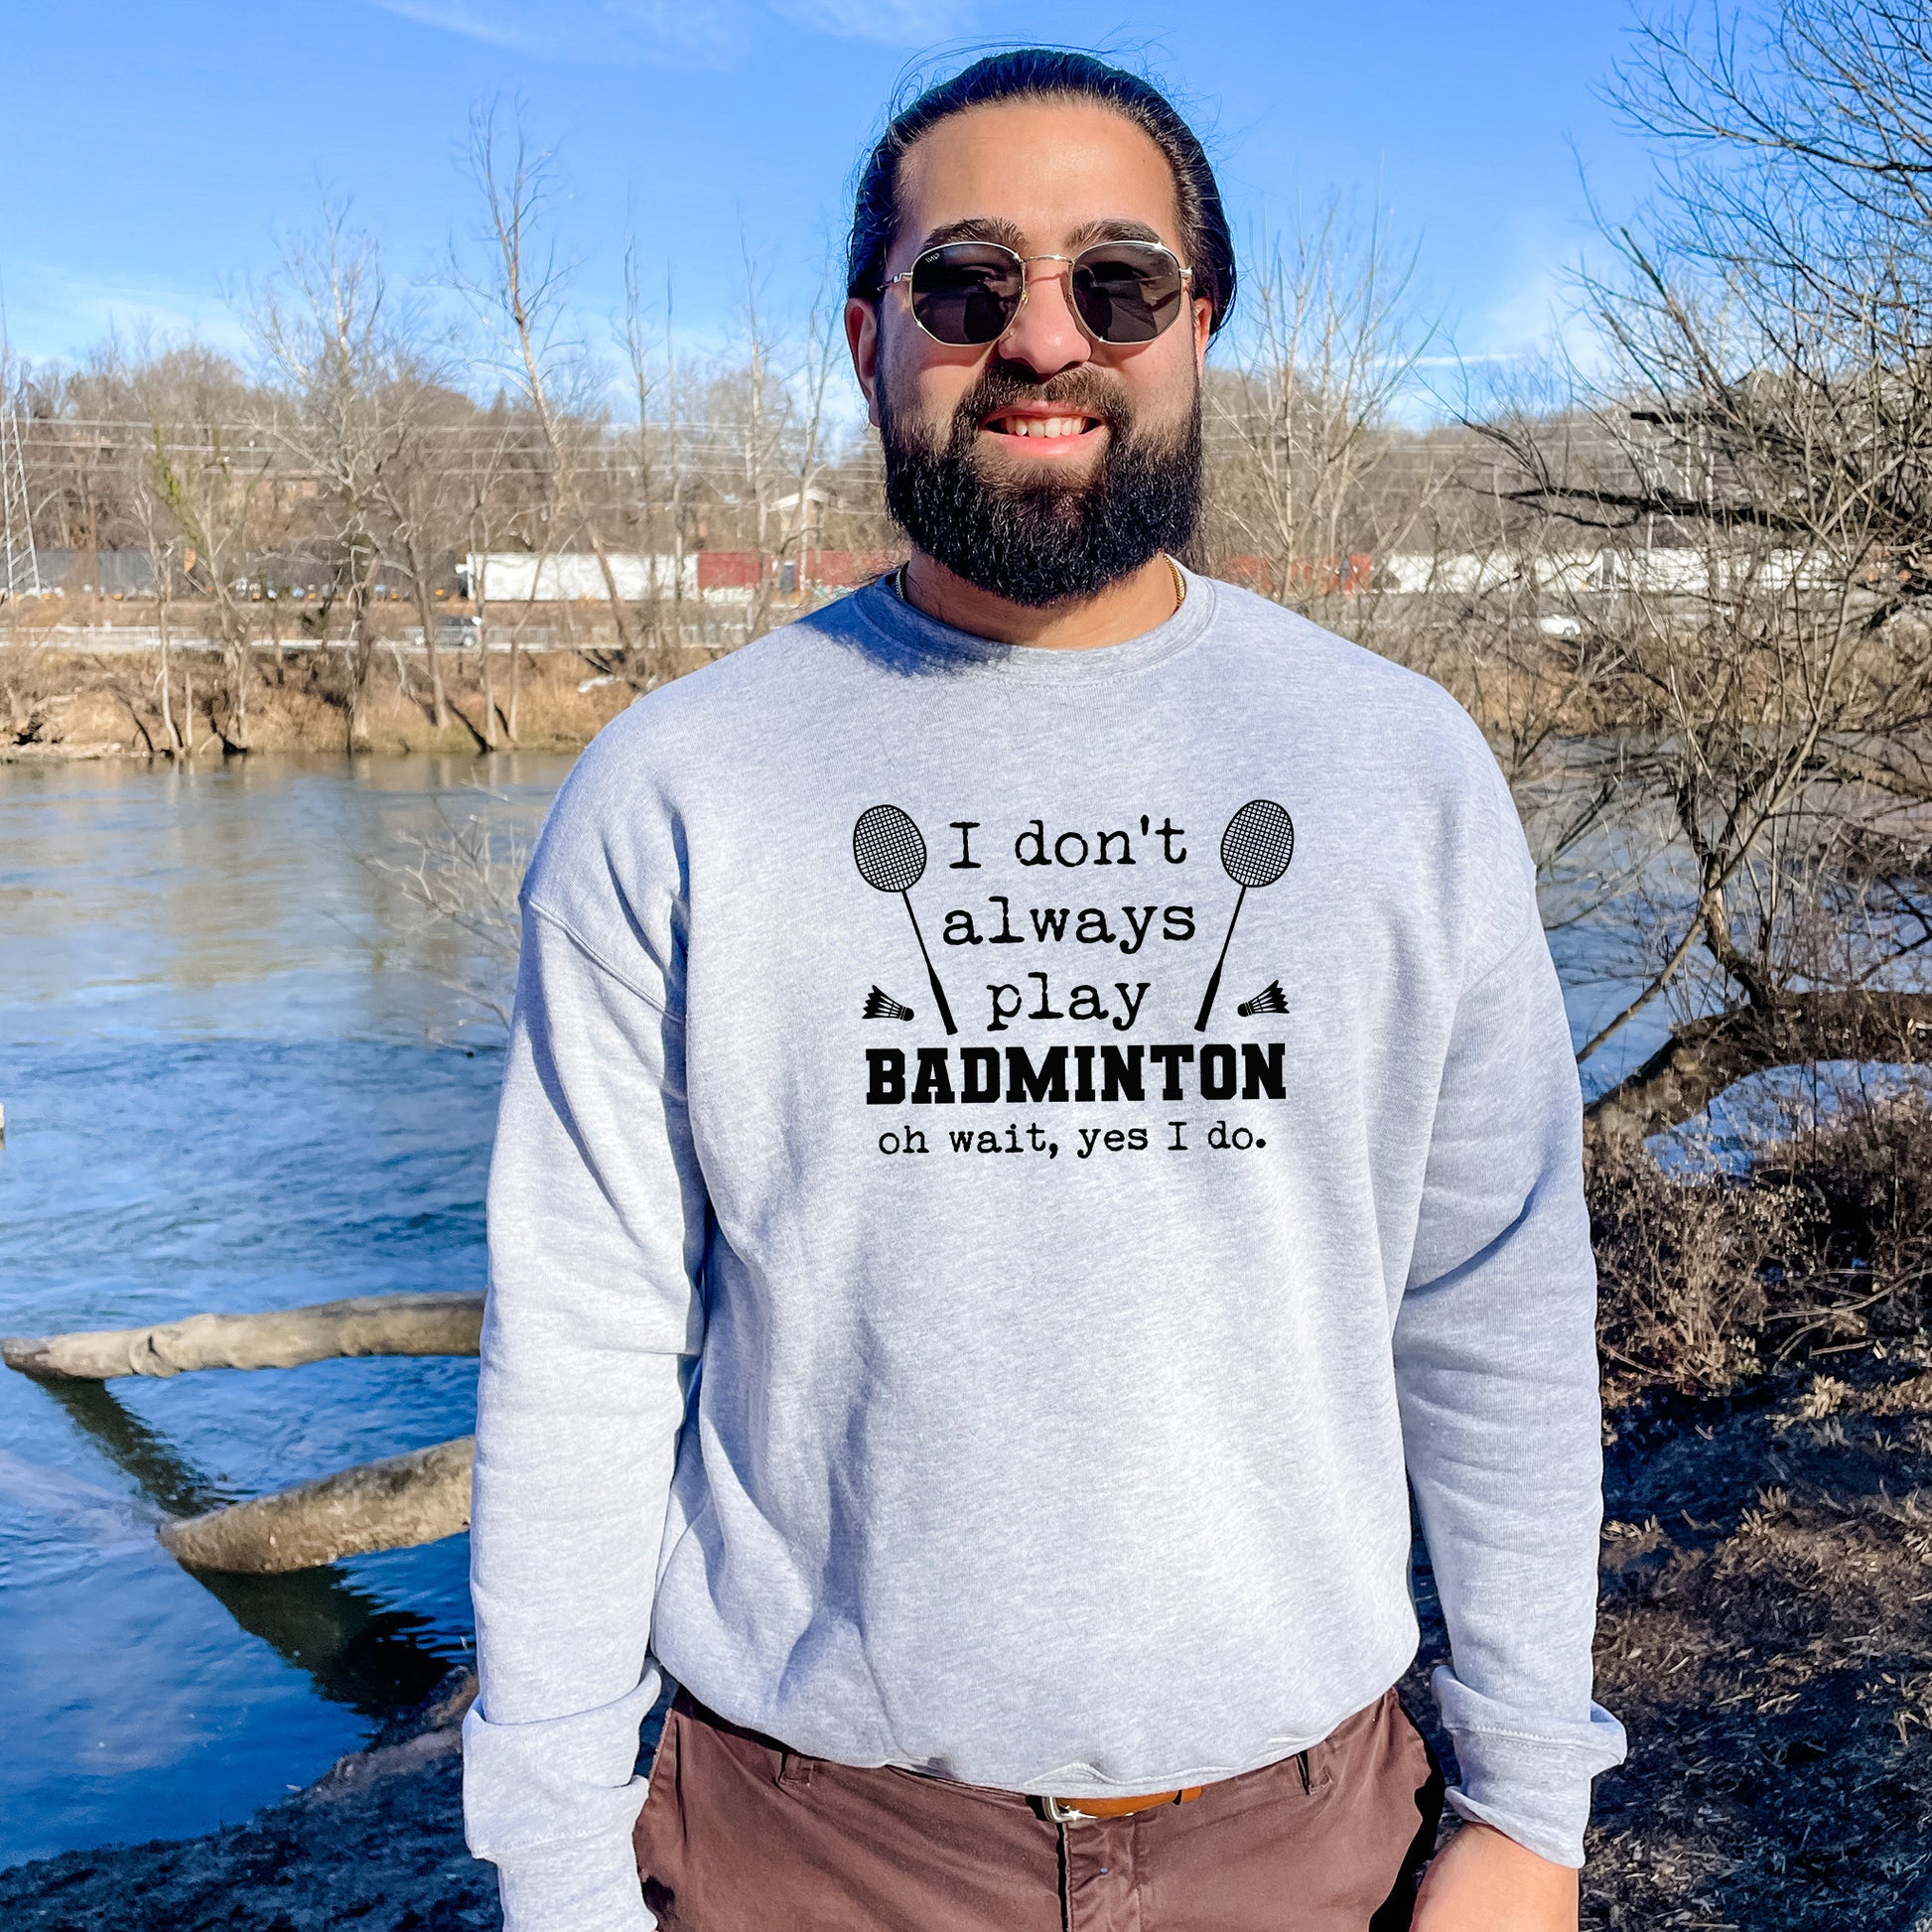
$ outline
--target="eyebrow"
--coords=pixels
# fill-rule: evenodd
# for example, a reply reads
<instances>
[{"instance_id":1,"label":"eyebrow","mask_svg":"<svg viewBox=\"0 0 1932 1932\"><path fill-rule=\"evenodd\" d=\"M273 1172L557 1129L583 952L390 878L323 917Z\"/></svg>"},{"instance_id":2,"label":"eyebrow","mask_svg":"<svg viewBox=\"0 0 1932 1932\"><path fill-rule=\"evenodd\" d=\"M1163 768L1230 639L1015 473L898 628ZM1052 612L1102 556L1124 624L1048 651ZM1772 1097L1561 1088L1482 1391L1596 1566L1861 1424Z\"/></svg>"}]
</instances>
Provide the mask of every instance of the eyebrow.
<instances>
[{"instance_id":1,"label":"eyebrow","mask_svg":"<svg viewBox=\"0 0 1932 1932\"><path fill-rule=\"evenodd\" d=\"M919 253L953 241L981 241L1001 244L1023 253L1025 242L1024 233L1017 223L1001 217L970 217L937 226L928 231L919 244Z\"/></svg>"},{"instance_id":2,"label":"eyebrow","mask_svg":"<svg viewBox=\"0 0 1932 1932\"><path fill-rule=\"evenodd\" d=\"M928 231L919 244L918 253L955 241L983 241L1004 245L1023 255L1026 251L1026 238L1019 224L1004 217L980 215L942 224ZM1106 216L1087 221L1068 234L1066 247L1076 254L1082 247L1101 240L1143 240L1167 246L1159 232L1146 222L1126 217Z\"/></svg>"},{"instance_id":3,"label":"eyebrow","mask_svg":"<svg viewBox=\"0 0 1932 1932\"><path fill-rule=\"evenodd\" d=\"M1144 222L1126 217L1103 217L1082 224L1068 236L1067 246L1076 252L1086 245L1103 240L1141 240L1167 246L1158 230Z\"/></svg>"}]
</instances>

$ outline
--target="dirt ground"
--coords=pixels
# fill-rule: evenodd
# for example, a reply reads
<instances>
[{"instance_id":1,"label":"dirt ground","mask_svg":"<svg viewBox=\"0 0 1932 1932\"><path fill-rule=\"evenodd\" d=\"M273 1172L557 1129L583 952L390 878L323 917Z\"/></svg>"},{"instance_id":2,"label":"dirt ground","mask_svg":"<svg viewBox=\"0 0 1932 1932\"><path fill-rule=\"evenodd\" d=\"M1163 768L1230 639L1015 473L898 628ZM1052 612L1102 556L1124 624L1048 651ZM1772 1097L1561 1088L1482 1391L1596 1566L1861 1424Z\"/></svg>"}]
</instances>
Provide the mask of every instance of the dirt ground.
<instances>
[{"instance_id":1,"label":"dirt ground","mask_svg":"<svg viewBox=\"0 0 1932 1932\"><path fill-rule=\"evenodd\" d=\"M1780 1928L1782 1932L1887 1932L1915 1924L1932 1868L1932 1348L1883 1343L1755 1387L1749 1397L1624 1427L1608 1454L1604 1597L1597 1652L1598 1697L1629 1728L1630 1760L1598 1784L1585 1924L1594 1927Z\"/></svg>"}]
</instances>

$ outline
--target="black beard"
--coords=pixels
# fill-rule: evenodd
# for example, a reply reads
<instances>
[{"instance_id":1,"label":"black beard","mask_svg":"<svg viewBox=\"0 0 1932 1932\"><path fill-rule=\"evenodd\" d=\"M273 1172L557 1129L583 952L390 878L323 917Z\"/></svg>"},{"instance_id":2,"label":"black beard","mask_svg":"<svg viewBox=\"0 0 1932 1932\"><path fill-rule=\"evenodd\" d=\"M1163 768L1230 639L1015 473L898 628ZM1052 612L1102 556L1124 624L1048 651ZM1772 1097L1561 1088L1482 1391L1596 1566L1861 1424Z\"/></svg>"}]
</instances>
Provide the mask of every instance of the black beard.
<instances>
[{"instance_id":1,"label":"black beard","mask_svg":"<svg viewBox=\"0 0 1932 1932\"><path fill-rule=\"evenodd\" d=\"M993 362L958 407L945 443L935 447L882 406L886 494L892 513L917 548L980 589L1023 607L1042 608L1091 598L1164 552L1184 553L1194 534L1201 510L1203 474L1199 388L1179 433L1165 441L1139 436L1117 388L1075 374L1042 384L1021 376L1011 364ZM988 480L977 465L978 438L989 413L1013 401L1047 402L1100 418L1109 433L1104 459L1092 480L1020 485Z\"/></svg>"}]
</instances>

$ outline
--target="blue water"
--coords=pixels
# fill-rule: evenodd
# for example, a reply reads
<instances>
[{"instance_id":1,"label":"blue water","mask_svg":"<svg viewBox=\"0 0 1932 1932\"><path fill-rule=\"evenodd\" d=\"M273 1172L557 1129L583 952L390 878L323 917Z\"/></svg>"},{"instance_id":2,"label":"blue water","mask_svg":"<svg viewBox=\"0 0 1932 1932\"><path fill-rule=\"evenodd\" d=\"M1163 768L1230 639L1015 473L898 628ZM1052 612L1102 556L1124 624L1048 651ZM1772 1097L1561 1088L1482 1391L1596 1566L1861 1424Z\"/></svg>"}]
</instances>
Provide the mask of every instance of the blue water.
<instances>
[{"instance_id":1,"label":"blue water","mask_svg":"<svg viewBox=\"0 0 1932 1932\"><path fill-rule=\"evenodd\" d=\"M0 768L0 1332L119 1325L404 1289L476 1289L483 1284L483 1190L499 1053L459 985L489 975L489 962L419 916L369 861L409 857L399 837L483 814L529 821L569 767L565 759L450 762L264 759L192 773L101 765ZM475 1362L397 1359L58 1387L0 1372L0 1675L9 1705L0 1764L0 1864L79 1846L203 1832L307 1782L428 1690L471 1647L464 1537L283 1578L225 1580L183 1572L153 1539L163 1514L210 1506L468 1432L474 1413Z\"/></svg>"}]
</instances>

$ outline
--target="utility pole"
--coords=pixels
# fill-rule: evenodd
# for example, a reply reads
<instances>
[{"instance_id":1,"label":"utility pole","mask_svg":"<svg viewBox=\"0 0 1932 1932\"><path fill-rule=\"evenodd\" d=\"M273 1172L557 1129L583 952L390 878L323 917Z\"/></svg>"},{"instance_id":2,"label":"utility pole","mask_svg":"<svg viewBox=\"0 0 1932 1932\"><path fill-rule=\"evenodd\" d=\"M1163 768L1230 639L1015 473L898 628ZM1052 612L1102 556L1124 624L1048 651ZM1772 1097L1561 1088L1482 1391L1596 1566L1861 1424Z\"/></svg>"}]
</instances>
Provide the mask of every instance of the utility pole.
<instances>
[{"instance_id":1,"label":"utility pole","mask_svg":"<svg viewBox=\"0 0 1932 1932\"><path fill-rule=\"evenodd\" d=\"M0 602L43 593L34 541L18 418L9 400L4 414L0 414Z\"/></svg>"},{"instance_id":2,"label":"utility pole","mask_svg":"<svg viewBox=\"0 0 1932 1932\"><path fill-rule=\"evenodd\" d=\"M0 284L0 384L6 384L8 393L0 394L0 602L24 596L39 596L43 591L33 533L22 446L15 400L11 392L12 359L5 316L4 289Z\"/></svg>"}]
</instances>

